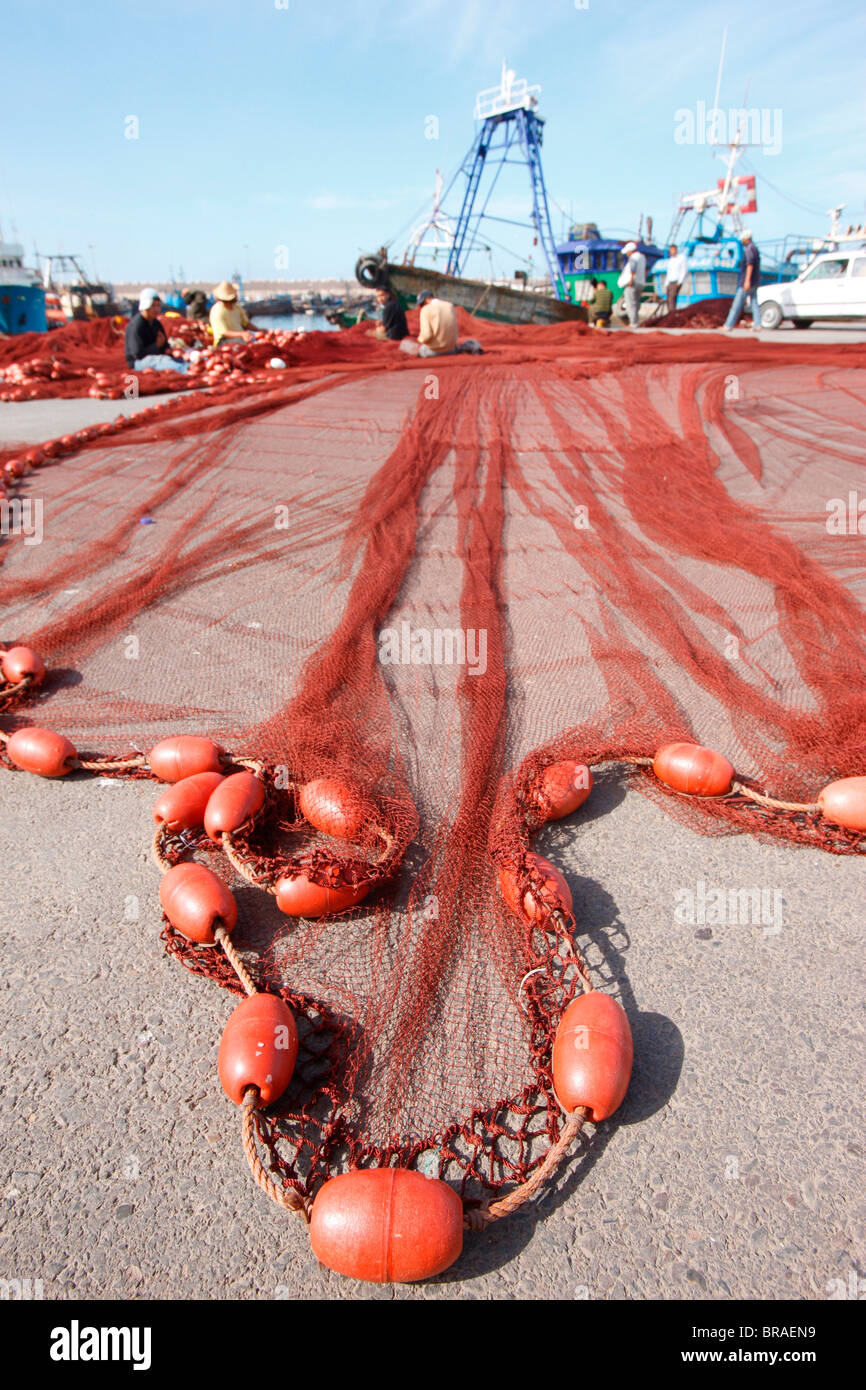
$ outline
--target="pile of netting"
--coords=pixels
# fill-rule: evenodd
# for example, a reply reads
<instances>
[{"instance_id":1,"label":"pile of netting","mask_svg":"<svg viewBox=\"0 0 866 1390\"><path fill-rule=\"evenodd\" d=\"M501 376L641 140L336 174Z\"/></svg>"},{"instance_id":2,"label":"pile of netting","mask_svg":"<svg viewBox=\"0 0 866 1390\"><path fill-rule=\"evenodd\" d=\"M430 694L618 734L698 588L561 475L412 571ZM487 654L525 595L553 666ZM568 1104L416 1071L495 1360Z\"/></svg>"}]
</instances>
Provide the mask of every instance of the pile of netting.
<instances>
[{"instance_id":1,"label":"pile of netting","mask_svg":"<svg viewBox=\"0 0 866 1390\"><path fill-rule=\"evenodd\" d=\"M560 1016L579 986L580 907L530 917L512 907L534 880L527 857L538 825L538 779L553 761L624 765L621 774L699 832L748 831L843 853L863 851L863 833L826 823L814 803L825 783L866 773L865 521L830 529L827 508L864 490L865 348L590 332L578 324L519 329L461 318L461 332L479 338L486 354L413 360L357 329L307 336L277 379L170 402L73 444L16 479L17 499L41 503L42 544L9 534L2 549L3 641L36 647L49 667L43 682L7 697L0 722L5 733L36 723L69 737L82 760L129 759L114 775L149 776L143 756L157 741L183 732L214 739L237 769L254 769L268 791L260 814L227 854L203 831L167 845L169 862L197 856L236 890L241 917L232 942L259 988L281 994L298 1018L301 1054L288 1091L257 1123L277 1182L306 1197L349 1164L415 1166L449 1180L470 1206L531 1177L566 1122L551 1081L551 1046ZM709 745L730 759L742 787L789 804L775 809L742 794L695 797L674 793L642 761L676 740ZM336 917L284 916L271 896L252 887L303 861L318 884L351 889L367 873L368 896ZM322 777L352 788L360 813L351 853L299 814L297 788ZM220 952L193 944L166 923L165 945L188 968L240 993L238 976ZM518 886L510 907L499 888L503 868Z\"/></svg>"},{"instance_id":2,"label":"pile of netting","mask_svg":"<svg viewBox=\"0 0 866 1390\"><path fill-rule=\"evenodd\" d=\"M726 298L701 300L670 312L664 312L661 308L652 317L641 323L640 327L661 328L682 328L693 330L721 328L725 322L731 306L731 300ZM751 322L750 318L741 322Z\"/></svg>"},{"instance_id":3,"label":"pile of netting","mask_svg":"<svg viewBox=\"0 0 866 1390\"><path fill-rule=\"evenodd\" d=\"M307 345L308 333L304 330L286 331L276 330L258 331L252 343L225 342L215 350L206 324L167 314L161 321L171 349L195 350L186 374L169 370L132 372L125 360L124 335L128 320L118 317L71 323L47 333L28 333L0 340L0 403L88 396L93 398L117 399L194 390L225 383L247 386L260 384L272 378L275 371L308 360L321 361L321 351L315 344ZM329 360L343 360L347 342L345 338L341 347L332 346Z\"/></svg>"}]
</instances>

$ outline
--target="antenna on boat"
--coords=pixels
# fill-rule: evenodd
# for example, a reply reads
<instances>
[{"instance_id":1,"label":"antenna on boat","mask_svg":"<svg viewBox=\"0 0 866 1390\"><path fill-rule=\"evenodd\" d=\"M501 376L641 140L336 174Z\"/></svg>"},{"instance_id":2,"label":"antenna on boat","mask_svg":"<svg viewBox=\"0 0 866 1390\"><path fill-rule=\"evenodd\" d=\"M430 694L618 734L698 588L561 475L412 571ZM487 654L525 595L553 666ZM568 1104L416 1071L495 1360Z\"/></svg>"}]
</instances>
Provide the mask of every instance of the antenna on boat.
<instances>
[{"instance_id":1,"label":"antenna on boat","mask_svg":"<svg viewBox=\"0 0 866 1390\"><path fill-rule=\"evenodd\" d=\"M443 182L441 173L437 168L432 210L428 217L415 228L407 244L403 259L404 264L413 265L418 250L431 250L435 261L439 251L449 252L454 240L454 230L452 221L441 207ZM432 233L432 240L424 240L428 233Z\"/></svg>"},{"instance_id":2,"label":"antenna on boat","mask_svg":"<svg viewBox=\"0 0 866 1390\"><path fill-rule=\"evenodd\" d=\"M718 110L718 103L720 94L723 66L725 54L727 35L727 25L723 32L715 93L713 105L713 116ZM713 128L715 131L715 122Z\"/></svg>"}]
</instances>

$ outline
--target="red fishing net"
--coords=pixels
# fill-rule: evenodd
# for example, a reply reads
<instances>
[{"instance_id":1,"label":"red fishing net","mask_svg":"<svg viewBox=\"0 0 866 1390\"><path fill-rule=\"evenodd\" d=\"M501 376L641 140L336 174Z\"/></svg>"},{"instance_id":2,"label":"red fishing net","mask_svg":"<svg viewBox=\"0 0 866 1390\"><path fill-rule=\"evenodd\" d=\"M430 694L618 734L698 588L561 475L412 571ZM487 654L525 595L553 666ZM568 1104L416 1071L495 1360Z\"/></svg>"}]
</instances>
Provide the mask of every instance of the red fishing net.
<instances>
[{"instance_id":1,"label":"red fishing net","mask_svg":"<svg viewBox=\"0 0 866 1390\"><path fill-rule=\"evenodd\" d=\"M521 886L539 883L524 856L540 818L531 790L546 764L569 757L598 767L681 739L704 743L729 756L742 783L789 801L811 803L830 779L866 773L865 526L829 529L829 504L863 490L866 348L590 331L577 324L519 329L461 319L461 329L482 341L486 355L414 360L356 330L308 335L279 379L174 402L26 477L20 494L43 502L43 544L12 536L3 551L4 640L37 647L50 669L44 685L7 705L4 729L35 723L66 733L82 754L122 755L175 733L202 733L261 766L269 794L263 815L235 848L255 874L304 860L322 883L374 879L372 894L346 915L312 921L286 917L198 836L170 853L195 851L233 883L241 912L234 941L259 987L282 993L300 1018L301 1058L286 1096L257 1121L279 1180L306 1194L351 1162L416 1164L455 1183L469 1201L529 1175L564 1124L550 1081L550 1045L563 1007L578 987L579 908L532 925L503 903L497 869L509 866ZM752 831L848 853L862 849L863 837L806 812L772 812L742 797L678 797L637 766L621 774L701 832ZM294 785L325 775L353 787L366 818L350 854L301 820ZM166 946L189 968L238 990L237 977L218 951L196 947L166 926Z\"/></svg>"}]
</instances>

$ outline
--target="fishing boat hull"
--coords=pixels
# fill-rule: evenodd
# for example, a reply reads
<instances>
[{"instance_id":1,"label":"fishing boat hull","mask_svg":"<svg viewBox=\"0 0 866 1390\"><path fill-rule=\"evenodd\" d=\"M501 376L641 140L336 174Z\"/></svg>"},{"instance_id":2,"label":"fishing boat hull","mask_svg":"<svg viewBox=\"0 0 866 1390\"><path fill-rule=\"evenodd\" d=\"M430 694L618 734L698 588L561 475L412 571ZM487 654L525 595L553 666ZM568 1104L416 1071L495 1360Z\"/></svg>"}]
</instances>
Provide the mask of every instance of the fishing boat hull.
<instances>
[{"instance_id":1,"label":"fishing boat hull","mask_svg":"<svg viewBox=\"0 0 866 1390\"><path fill-rule=\"evenodd\" d=\"M715 235L714 236L689 238L679 243L686 257L688 273L678 295L677 308L681 309L704 300L733 299L743 259L743 245L738 235ZM761 253L760 283L764 285L792 281L797 275L799 266L792 261L781 261L759 246ZM659 300L664 301L667 276L668 260L664 258L656 263L651 272Z\"/></svg>"},{"instance_id":2,"label":"fishing boat hull","mask_svg":"<svg viewBox=\"0 0 866 1390\"><path fill-rule=\"evenodd\" d=\"M290 295L278 295L259 300L247 300L245 306L250 317L277 316L292 315L296 310Z\"/></svg>"},{"instance_id":3,"label":"fishing boat hull","mask_svg":"<svg viewBox=\"0 0 866 1390\"><path fill-rule=\"evenodd\" d=\"M0 335L15 335L33 331L42 332L47 330L45 290L38 272L24 266L22 245L5 242L0 237Z\"/></svg>"},{"instance_id":4,"label":"fishing boat hull","mask_svg":"<svg viewBox=\"0 0 866 1390\"><path fill-rule=\"evenodd\" d=\"M16 335L28 332L44 332L47 328L45 294L41 286L4 284L0 282L0 334Z\"/></svg>"},{"instance_id":5,"label":"fishing boat hull","mask_svg":"<svg viewBox=\"0 0 866 1390\"><path fill-rule=\"evenodd\" d=\"M436 297L449 301L477 317L498 322L518 324L550 324L565 321L587 321L585 307L531 290L518 290L506 285L500 285L448 275L428 268L390 263L380 256L362 257L356 268L356 277L365 288L391 287L406 307L412 307L422 291L428 290Z\"/></svg>"}]
</instances>

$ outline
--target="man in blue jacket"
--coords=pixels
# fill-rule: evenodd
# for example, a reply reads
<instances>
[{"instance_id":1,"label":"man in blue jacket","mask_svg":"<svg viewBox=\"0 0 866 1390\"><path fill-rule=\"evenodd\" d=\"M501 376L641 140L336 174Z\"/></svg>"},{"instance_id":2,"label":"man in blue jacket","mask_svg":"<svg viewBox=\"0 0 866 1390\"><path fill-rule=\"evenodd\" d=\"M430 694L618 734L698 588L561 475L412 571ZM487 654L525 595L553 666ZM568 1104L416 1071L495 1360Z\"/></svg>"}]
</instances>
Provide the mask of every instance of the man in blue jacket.
<instances>
[{"instance_id":1,"label":"man in blue jacket","mask_svg":"<svg viewBox=\"0 0 866 1390\"><path fill-rule=\"evenodd\" d=\"M753 242L751 232L746 230L741 233L740 238L743 248L743 257L739 272L737 287L723 331L732 331L738 322L744 306L748 301L750 305L754 330L760 329L760 310L756 293L760 283L760 254Z\"/></svg>"}]
</instances>

